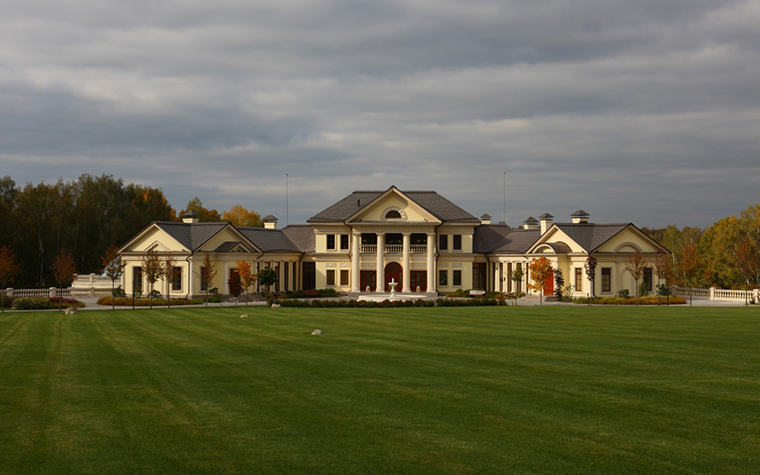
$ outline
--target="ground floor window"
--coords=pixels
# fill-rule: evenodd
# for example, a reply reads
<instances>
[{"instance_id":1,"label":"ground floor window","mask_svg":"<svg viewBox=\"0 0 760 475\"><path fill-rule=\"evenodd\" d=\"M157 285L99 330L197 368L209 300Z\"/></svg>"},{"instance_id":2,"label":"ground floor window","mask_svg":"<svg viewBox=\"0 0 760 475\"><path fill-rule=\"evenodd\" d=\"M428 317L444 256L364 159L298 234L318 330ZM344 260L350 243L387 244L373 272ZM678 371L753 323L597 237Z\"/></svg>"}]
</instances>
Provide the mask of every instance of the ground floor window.
<instances>
[{"instance_id":1,"label":"ground floor window","mask_svg":"<svg viewBox=\"0 0 760 475\"><path fill-rule=\"evenodd\" d=\"M376 281L377 273L373 270L374 271L365 270L361 270L360 273L360 291L365 291L368 287L372 291L376 289Z\"/></svg>"},{"instance_id":2,"label":"ground floor window","mask_svg":"<svg viewBox=\"0 0 760 475\"><path fill-rule=\"evenodd\" d=\"M643 279L644 289L650 293L653 289L652 268L645 268L643 274Z\"/></svg>"},{"instance_id":3,"label":"ground floor window","mask_svg":"<svg viewBox=\"0 0 760 475\"><path fill-rule=\"evenodd\" d=\"M172 267L172 291L182 291L182 267Z\"/></svg>"},{"instance_id":4,"label":"ground floor window","mask_svg":"<svg viewBox=\"0 0 760 475\"><path fill-rule=\"evenodd\" d=\"M303 281L302 290L314 290L316 287L316 271L314 262L304 262L302 265L302 275Z\"/></svg>"},{"instance_id":5,"label":"ground floor window","mask_svg":"<svg viewBox=\"0 0 760 475\"><path fill-rule=\"evenodd\" d=\"M327 270L326 273L326 285L330 286L334 286L335 284L335 270Z\"/></svg>"},{"instance_id":6,"label":"ground floor window","mask_svg":"<svg viewBox=\"0 0 760 475\"><path fill-rule=\"evenodd\" d=\"M453 279L453 285L456 286L461 286L462 284L462 271L460 270L454 270L452 275Z\"/></svg>"},{"instance_id":7,"label":"ground floor window","mask_svg":"<svg viewBox=\"0 0 760 475\"><path fill-rule=\"evenodd\" d=\"M203 291L209 290L208 289L207 267L201 267L200 272L200 290Z\"/></svg>"},{"instance_id":8,"label":"ground floor window","mask_svg":"<svg viewBox=\"0 0 760 475\"><path fill-rule=\"evenodd\" d=\"M602 276L601 289L602 292L611 292L611 268L602 268L601 273Z\"/></svg>"},{"instance_id":9,"label":"ground floor window","mask_svg":"<svg viewBox=\"0 0 760 475\"><path fill-rule=\"evenodd\" d=\"M411 271L410 274L411 283L410 288L415 293L419 287L421 293L427 291L427 271Z\"/></svg>"},{"instance_id":10,"label":"ground floor window","mask_svg":"<svg viewBox=\"0 0 760 475\"><path fill-rule=\"evenodd\" d=\"M583 269L581 268L575 268L575 284L574 282L575 291L580 292L583 290Z\"/></svg>"},{"instance_id":11,"label":"ground floor window","mask_svg":"<svg viewBox=\"0 0 760 475\"><path fill-rule=\"evenodd\" d=\"M438 285L443 287L448 286L448 271L446 270L439 270L439 272Z\"/></svg>"},{"instance_id":12,"label":"ground floor window","mask_svg":"<svg viewBox=\"0 0 760 475\"><path fill-rule=\"evenodd\" d=\"M133 267L133 292L142 292L142 287L143 287L142 283L143 279L142 271L142 267Z\"/></svg>"},{"instance_id":13,"label":"ground floor window","mask_svg":"<svg viewBox=\"0 0 760 475\"><path fill-rule=\"evenodd\" d=\"M340 284L341 286L345 286L349 285L349 271L347 270L341 270L340 273Z\"/></svg>"},{"instance_id":14,"label":"ground floor window","mask_svg":"<svg viewBox=\"0 0 760 475\"><path fill-rule=\"evenodd\" d=\"M472 288L480 290L487 290L486 284L487 276L487 263L473 263L473 281Z\"/></svg>"}]
</instances>

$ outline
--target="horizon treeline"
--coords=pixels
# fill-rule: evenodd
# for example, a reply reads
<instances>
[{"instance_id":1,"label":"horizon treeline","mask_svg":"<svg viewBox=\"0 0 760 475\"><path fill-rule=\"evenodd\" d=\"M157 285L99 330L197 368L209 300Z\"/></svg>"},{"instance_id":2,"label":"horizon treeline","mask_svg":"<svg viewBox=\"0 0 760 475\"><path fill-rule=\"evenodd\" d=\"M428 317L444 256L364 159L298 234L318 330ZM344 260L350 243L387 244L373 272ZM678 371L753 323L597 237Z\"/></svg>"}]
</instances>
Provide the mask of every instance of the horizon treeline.
<instances>
[{"instance_id":1,"label":"horizon treeline","mask_svg":"<svg viewBox=\"0 0 760 475\"><path fill-rule=\"evenodd\" d=\"M107 249L112 246L120 247L154 221L179 221L178 216L190 209L199 214L201 221L228 221L240 226L262 226L259 215L238 205L223 214L205 208L197 197L190 201L187 207L178 213L169 203L161 189L135 184L125 184L123 179L104 174L100 178L85 173L76 180L67 182L60 179L54 184L41 183L18 186L10 176L0 177L0 248L6 246L12 250L20 271L12 283L15 288L42 288L55 286L51 263L61 251L66 250L73 256L78 273L83 275L102 272L102 261Z\"/></svg>"}]
</instances>

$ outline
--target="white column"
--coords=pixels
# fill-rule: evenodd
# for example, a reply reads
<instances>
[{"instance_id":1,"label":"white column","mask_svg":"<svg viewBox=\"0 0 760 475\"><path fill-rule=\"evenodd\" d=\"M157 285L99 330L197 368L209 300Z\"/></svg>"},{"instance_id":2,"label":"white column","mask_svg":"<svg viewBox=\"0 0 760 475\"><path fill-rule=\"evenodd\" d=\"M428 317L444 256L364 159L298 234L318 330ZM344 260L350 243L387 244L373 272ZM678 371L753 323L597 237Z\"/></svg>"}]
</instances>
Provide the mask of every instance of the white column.
<instances>
[{"instance_id":1,"label":"white column","mask_svg":"<svg viewBox=\"0 0 760 475\"><path fill-rule=\"evenodd\" d=\"M187 279L187 283L186 294L189 296L193 295L193 275L192 258L186 262L189 264L186 271L188 275Z\"/></svg>"},{"instance_id":2,"label":"white column","mask_svg":"<svg viewBox=\"0 0 760 475\"><path fill-rule=\"evenodd\" d=\"M225 260L224 263L224 270L225 270L223 278L223 293L225 294L229 294L229 286L228 282L229 274L229 262Z\"/></svg>"},{"instance_id":3,"label":"white column","mask_svg":"<svg viewBox=\"0 0 760 475\"><path fill-rule=\"evenodd\" d=\"M378 233L377 236L377 246L376 281L376 292L380 293L384 291L384 259L385 237L385 233Z\"/></svg>"},{"instance_id":4,"label":"white column","mask_svg":"<svg viewBox=\"0 0 760 475\"><path fill-rule=\"evenodd\" d=\"M352 261L351 292L361 292L360 285L360 241L361 233L352 233L352 246L351 250L352 256Z\"/></svg>"},{"instance_id":5,"label":"white column","mask_svg":"<svg viewBox=\"0 0 760 475\"><path fill-rule=\"evenodd\" d=\"M437 291L436 284L434 263L435 247L435 234L430 232L427 236L427 264L426 268L427 276L427 291L428 293Z\"/></svg>"},{"instance_id":6,"label":"white column","mask_svg":"<svg viewBox=\"0 0 760 475\"><path fill-rule=\"evenodd\" d=\"M410 233L403 233L403 252L402 289L402 293L407 293L411 292L410 283L411 278L410 269L411 264L410 261Z\"/></svg>"}]
</instances>

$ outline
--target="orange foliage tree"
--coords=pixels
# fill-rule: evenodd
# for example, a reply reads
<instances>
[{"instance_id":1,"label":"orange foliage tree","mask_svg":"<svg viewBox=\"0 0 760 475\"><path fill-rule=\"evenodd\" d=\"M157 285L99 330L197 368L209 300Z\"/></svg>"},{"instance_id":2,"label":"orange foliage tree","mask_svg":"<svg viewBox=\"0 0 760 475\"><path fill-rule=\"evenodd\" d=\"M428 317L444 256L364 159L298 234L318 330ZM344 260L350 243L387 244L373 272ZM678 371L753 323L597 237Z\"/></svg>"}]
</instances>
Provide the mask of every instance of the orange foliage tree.
<instances>
[{"instance_id":1,"label":"orange foliage tree","mask_svg":"<svg viewBox=\"0 0 760 475\"><path fill-rule=\"evenodd\" d=\"M9 283L19 274L20 268L16 261L14 252L7 246L0 247L0 308L4 313L4 294L6 286Z\"/></svg>"},{"instance_id":2,"label":"orange foliage tree","mask_svg":"<svg viewBox=\"0 0 760 475\"><path fill-rule=\"evenodd\" d=\"M52 265L54 276L59 285L59 312L62 307L62 289L64 285L70 284L73 280L76 273L76 269L74 259L67 249L64 248L59 252Z\"/></svg>"},{"instance_id":3,"label":"orange foliage tree","mask_svg":"<svg viewBox=\"0 0 760 475\"><path fill-rule=\"evenodd\" d=\"M245 300L247 306L247 298L248 288L254 285L257 280L257 276L253 272L251 263L244 261L237 261L238 273L240 280L242 286L246 294L246 298Z\"/></svg>"},{"instance_id":4,"label":"orange foliage tree","mask_svg":"<svg viewBox=\"0 0 760 475\"><path fill-rule=\"evenodd\" d=\"M539 304L542 305L542 298L547 286L548 279L553 278L553 273L554 271L549 260L545 257L539 257L532 260L529 266L529 270L531 283L528 285L530 289L539 291Z\"/></svg>"},{"instance_id":5,"label":"orange foliage tree","mask_svg":"<svg viewBox=\"0 0 760 475\"><path fill-rule=\"evenodd\" d=\"M252 210L247 210L240 205L235 205L230 210L223 213L222 218L223 221L227 221L238 227L262 227L263 225L260 215L256 212Z\"/></svg>"}]
</instances>

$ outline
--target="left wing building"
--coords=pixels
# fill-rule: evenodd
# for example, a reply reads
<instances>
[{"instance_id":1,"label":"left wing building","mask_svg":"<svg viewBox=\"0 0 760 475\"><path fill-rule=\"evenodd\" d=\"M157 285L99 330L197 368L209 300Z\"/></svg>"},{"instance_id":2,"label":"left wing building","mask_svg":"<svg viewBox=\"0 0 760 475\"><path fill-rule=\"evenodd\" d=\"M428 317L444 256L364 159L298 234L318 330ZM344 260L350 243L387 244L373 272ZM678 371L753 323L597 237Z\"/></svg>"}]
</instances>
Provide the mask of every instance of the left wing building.
<instances>
[{"instance_id":1,"label":"left wing building","mask_svg":"<svg viewBox=\"0 0 760 475\"><path fill-rule=\"evenodd\" d=\"M278 229L276 217L266 216L264 228L236 227L229 223L201 223L192 211L182 216L184 222L154 222L124 245L119 251L126 265L122 286L128 294L136 289L144 293L148 290L142 270L142 259L150 248L162 256L171 256L176 264L170 277L159 280L153 288L176 298L206 293L201 280L203 260L208 254L217 273L211 286L223 294L229 293L228 281L236 276L239 261L251 262L254 273L270 267L277 275L274 291L333 288L339 292L352 294L390 292L389 282L397 283L397 292L436 295L460 289L476 289L503 292L525 292L529 281L528 264L535 257L547 257L555 268L561 270L574 295L610 296L619 290L628 288L633 295L635 282L626 267L627 258L634 253L642 254L647 265L641 281L651 291L657 284L654 268L655 255L670 253L631 223L611 224L591 224L589 214L582 210L573 213L568 222L555 222L550 214L527 218L517 230L503 223L492 224L488 214L477 218L434 191L402 191L393 186L384 191L355 191L311 218L304 224ZM590 281L583 266L590 255L597 260L596 277ZM522 281L513 281L513 274L519 267L524 273Z\"/></svg>"}]
</instances>

